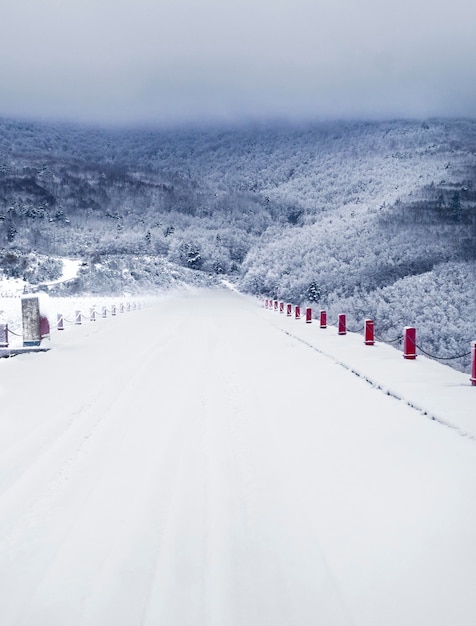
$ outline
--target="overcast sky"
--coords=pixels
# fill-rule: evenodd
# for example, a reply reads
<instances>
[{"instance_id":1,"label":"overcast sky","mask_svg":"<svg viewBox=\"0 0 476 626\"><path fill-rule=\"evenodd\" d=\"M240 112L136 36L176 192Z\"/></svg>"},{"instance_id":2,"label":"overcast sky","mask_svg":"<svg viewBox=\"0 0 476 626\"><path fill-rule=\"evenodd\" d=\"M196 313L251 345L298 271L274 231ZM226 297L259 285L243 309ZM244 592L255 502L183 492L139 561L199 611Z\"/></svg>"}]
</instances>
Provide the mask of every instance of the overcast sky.
<instances>
[{"instance_id":1,"label":"overcast sky","mask_svg":"<svg viewBox=\"0 0 476 626\"><path fill-rule=\"evenodd\" d=\"M99 123L176 123L201 120L235 121L245 119L365 117L369 118L447 116L476 116L476 0L255 0L0 0L0 115L9 116L62 119Z\"/></svg>"}]
</instances>

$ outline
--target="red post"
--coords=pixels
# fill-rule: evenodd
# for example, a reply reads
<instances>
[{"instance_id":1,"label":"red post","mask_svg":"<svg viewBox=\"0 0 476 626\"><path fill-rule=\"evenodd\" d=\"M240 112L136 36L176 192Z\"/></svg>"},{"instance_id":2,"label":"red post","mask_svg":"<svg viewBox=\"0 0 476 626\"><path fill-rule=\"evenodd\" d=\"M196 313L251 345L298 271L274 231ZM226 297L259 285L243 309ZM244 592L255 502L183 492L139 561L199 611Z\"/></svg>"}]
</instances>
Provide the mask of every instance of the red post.
<instances>
[{"instance_id":1,"label":"red post","mask_svg":"<svg viewBox=\"0 0 476 626\"><path fill-rule=\"evenodd\" d=\"M267 309L268 307L268 299L265 299L264 307Z\"/></svg>"},{"instance_id":2,"label":"red post","mask_svg":"<svg viewBox=\"0 0 476 626\"><path fill-rule=\"evenodd\" d=\"M80 325L82 324L82 320L81 311L78 311L78 309L75 313L75 323L76 325Z\"/></svg>"},{"instance_id":3,"label":"red post","mask_svg":"<svg viewBox=\"0 0 476 626\"><path fill-rule=\"evenodd\" d=\"M311 323L312 321L312 308L308 307L307 309L306 307L306 323Z\"/></svg>"},{"instance_id":4,"label":"red post","mask_svg":"<svg viewBox=\"0 0 476 626\"><path fill-rule=\"evenodd\" d=\"M40 312L40 339L42 340L50 337L50 326L49 321L46 315L42 315Z\"/></svg>"},{"instance_id":5,"label":"red post","mask_svg":"<svg viewBox=\"0 0 476 626\"><path fill-rule=\"evenodd\" d=\"M347 331L346 330L346 315L344 314L339 314L338 317L338 335L345 335Z\"/></svg>"},{"instance_id":6,"label":"red post","mask_svg":"<svg viewBox=\"0 0 476 626\"><path fill-rule=\"evenodd\" d=\"M404 327L404 336L403 357L406 359L412 360L416 359L416 329L413 327Z\"/></svg>"},{"instance_id":7,"label":"red post","mask_svg":"<svg viewBox=\"0 0 476 626\"><path fill-rule=\"evenodd\" d=\"M292 314L292 304L289 304L288 302L287 307L287 316L291 316Z\"/></svg>"},{"instance_id":8,"label":"red post","mask_svg":"<svg viewBox=\"0 0 476 626\"><path fill-rule=\"evenodd\" d=\"M278 311L278 304L279 304L277 300L274 300L274 310L277 311Z\"/></svg>"},{"instance_id":9,"label":"red post","mask_svg":"<svg viewBox=\"0 0 476 626\"><path fill-rule=\"evenodd\" d=\"M325 310L321 310L320 313L320 328L327 328L327 314Z\"/></svg>"},{"instance_id":10,"label":"red post","mask_svg":"<svg viewBox=\"0 0 476 626\"><path fill-rule=\"evenodd\" d=\"M279 310L281 314L284 313L284 302L281 301L279 305Z\"/></svg>"},{"instance_id":11,"label":"red post","mask_svg":"<svg viewBox=\"0 0 476 626\"><path fill-rule=\"evenodd\" d=\"M298 305L296 305L295 310L295 319L300 319L300 306Z\"/></svg>"},{"instance_id":12,"label":"red post","mask_svg":"<svg viewBox=\"0 0 476 626\"><path fill-rule=\"evenodd\" d=\"M57 329L60 330L64 330L64 318L62 314L57 314Z\"/></svg>"},{"instance_id":13,"label":"red post","mask_svg":"<svg viewBox=\"0 0 476 626\"><path fill-rule=\"evenodd\" d=\"M476 341L472 341L472 372L471 379L470 379L473 386L476 386Z\"/></svg>"},{"instance_id":14,"label":"red post","mask_svg":"<svg viewBox=\"0 0 476 626\"><path fill-rule=\"evenodd\" d=\"M375 341L374 334L374 321L370 319L366 319L365 322L365 337L364 341L365 345L374 345Z\"/></svg>"}]
</instances>

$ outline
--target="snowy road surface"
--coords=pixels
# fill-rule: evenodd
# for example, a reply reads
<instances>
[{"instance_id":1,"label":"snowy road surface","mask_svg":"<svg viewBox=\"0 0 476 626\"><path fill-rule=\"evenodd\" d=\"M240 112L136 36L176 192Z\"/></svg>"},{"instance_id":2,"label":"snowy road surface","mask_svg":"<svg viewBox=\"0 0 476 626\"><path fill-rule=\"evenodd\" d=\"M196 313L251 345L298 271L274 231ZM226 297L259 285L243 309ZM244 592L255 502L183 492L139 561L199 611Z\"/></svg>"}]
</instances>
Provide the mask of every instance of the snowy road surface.
<instances>
[{"instance_id":1,"label":"snowy road surface","mask_svg":"<svg viewBox=\"0 0 476 626\"><path fill-rule=\"evenodd\" d=\"M0 361L0 625L5 626L316 626L475 626L476 616L476 441L430 419L372 386L280 329L256 302L231 292L170 296L147 309L55 333L53 351Z\"/></svg>"}]
</instances>

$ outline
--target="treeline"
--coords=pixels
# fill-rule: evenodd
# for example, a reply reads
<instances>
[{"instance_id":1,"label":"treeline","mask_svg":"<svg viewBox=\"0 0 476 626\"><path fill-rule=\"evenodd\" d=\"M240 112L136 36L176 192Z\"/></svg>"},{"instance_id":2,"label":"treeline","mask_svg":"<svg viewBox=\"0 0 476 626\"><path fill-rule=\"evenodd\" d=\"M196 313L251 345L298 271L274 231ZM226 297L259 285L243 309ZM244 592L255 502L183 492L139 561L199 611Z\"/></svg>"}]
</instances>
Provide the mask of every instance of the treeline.
<instances>
[{"instance_id":1,"label":"treeline","mask_svg":"<svg viewBox=\"0 0 476 626\"><path fill-rule=\"evenodd\" d=\"M374 122L333 122L310 125L285 125L163 130L107 130L0 120L0 266L5 274L25 277L32 281L54 276L58 269L44 261L44 257L73 256L85 260L80 281L70 285L70 289L132 289L134 284L164 287L172 267L182 267L186 282L193 276L229 276L246 291L297 301L311 301L338 309L339 303L358 313L365 298L391 300L405 280L417 308L408 307L408 324L421 313L420 282L431 292L430 283L441 288L440 276L473 275L476 256L476 122L471 120L446 120ZM467 295L475 286L459 280L457 291L451 291L459 306L458 334L470 340L476 338L476 314ZM429 315L438 317L437 297L432 311L429 297L424 305ZM395 331L404 314L395 310ZM433 331L437 348L443 329Z\"/></svg>"}]
</instances>

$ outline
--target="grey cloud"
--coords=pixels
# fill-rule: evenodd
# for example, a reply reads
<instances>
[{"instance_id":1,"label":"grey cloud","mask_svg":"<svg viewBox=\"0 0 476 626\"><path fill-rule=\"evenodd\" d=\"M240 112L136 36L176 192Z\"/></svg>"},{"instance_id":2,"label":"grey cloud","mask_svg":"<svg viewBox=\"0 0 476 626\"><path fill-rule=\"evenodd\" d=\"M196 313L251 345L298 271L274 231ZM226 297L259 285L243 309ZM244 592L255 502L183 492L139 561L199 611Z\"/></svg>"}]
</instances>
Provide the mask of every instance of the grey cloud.
<instances>
[{"instance_id":1,"label":"grey cloud","mask_svg":"<svg viewBox=\"0 0 476 626\"><path fill-rule=\"evenodd\" d=\"M380 0L322 0L276 0L272 1L190 0L72 0L63 3L58 0L3 0L4 35L0 40L0 114L66 118L100 122L178 122L182 120L287 117L468 115L473 117L476 110L476 45L473 31L476 9L472 0L456 0L450 5L438 6L426 0L403 0L397 5Z\"/></svg>"}]
</instances>

